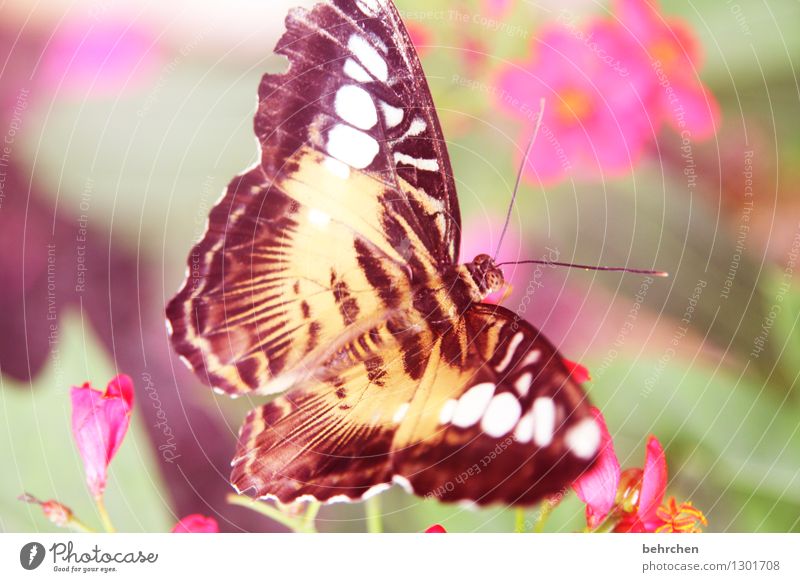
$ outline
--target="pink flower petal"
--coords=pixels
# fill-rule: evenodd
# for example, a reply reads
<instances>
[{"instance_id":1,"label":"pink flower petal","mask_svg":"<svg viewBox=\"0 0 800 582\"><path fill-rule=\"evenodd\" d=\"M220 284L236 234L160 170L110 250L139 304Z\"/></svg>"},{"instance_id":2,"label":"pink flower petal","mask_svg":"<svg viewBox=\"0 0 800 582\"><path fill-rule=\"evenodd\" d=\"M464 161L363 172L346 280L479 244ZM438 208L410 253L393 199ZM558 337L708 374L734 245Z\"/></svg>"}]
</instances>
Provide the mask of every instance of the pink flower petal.
<instances>
[{"instance_id":1,"label":"pink flower petal","mask_svg":"<svg viewBox=\"0 0 800 582\"><path fill-rule=\"evenodd\" d=\"M191 514L181 519L172 529L171 533L219 533L219 527L217 522L214 518L205 516L201 514Z\"/></svg>"},{"instance_id":2,"label":"pink flower petal","mask_svg":"<svg viewBox=\"0 0 800 582\"><path fill-rule=\"evenodd\" d=\"M584 383L592 379L587 368L578 363L562 357L562 361L567 368L572 379L578 383Z\"/></svg>"},{"instance_id":3,"label":"pink flower petal","mask_svg":"<svg viewBox=\"0 0 800 582\"><path fill-rule=\"evenodd\" d=\"M160 60L156 43L156 35L149 28L124 21L94 21L84 18L73 20L57 28L45 51L39 80L51 91L62 90L81 95L113 95L124 89L130 90L139 88L153 78Z\"/></svg>"},{"instance_id":4,"label":"pink flower petal","mask_svg":"<svg viewBox=\"0 0 800 582\"><path fill-rule=\"evenodd\" d=\"M660 522L656 515L657 511L663 500L667 484L667 466L664 451L658 439L651 435L648 440L646 448L646 453L638 511L639 518L649 530L649 526Z\"/></svg>"},{"instance_id":5,"label":"pink flower petal","mask_svg":"<svg viewBox=\"0 0 800 582\"><path fill-rule=\"evenodd\" d=\"M435 524L426 529L424 533L447 533L446 529L441 525L439 524Z\"/></svg>"},{"instance_id":6,"label":"pink flower petal","mask_svg":"<svg viewBox=\"0 0 800 582\"><path fill-rule=\"evenodd\" d=\"M121 375L111 380L104 394L95 390L87 383L79 388L73 387L71 391L72 417L72 433L84 464L87 485L94 497L101 497L106 487L107 468L120 446L128 430L133 402L133 391L132 380L127 376Z\"/></svg>"},{"instance_id":7,"label":"pink flower petal","mask_svg":"<svg viewBox=\"0 0 800 582\"><path fill-rule=\"evenodd\" d=\"M485 13L494 18L501 18L510 9L512 4L511 0L483 0L484 8Z\"/></svg>"},{"instance_id":8,"label":"pink flower petal","mask_svg":"<svg viewBox=\"0 0 800 582\"><path fill-rule=\"evenodd\" d=\"M682 106L683 121L685 125L681 127L673 106L669 116L670 123L679 132L685 129L691 133L691 137L697 139L705 139L714 135L720 123L720 109L717 101L713 94L698 81L687 80L686 82L673 84L673 88L677 105Z\"/></svg>"},{"instance_id":9,"label":"pink flower petal","mask_svg":"<svg viewBox=\"0 0 800 582\"><path fill-rule=\"evenodd\" d=\"M582 474L572 485L578 496L586 505L587 524L591 529L600 524L614 506L620 475L620 465L614 450L611 436L601 412L594 407L592 411L601 430L601 444L598 458L594 466L588 471Z\"/></svg>"}]
</instances>

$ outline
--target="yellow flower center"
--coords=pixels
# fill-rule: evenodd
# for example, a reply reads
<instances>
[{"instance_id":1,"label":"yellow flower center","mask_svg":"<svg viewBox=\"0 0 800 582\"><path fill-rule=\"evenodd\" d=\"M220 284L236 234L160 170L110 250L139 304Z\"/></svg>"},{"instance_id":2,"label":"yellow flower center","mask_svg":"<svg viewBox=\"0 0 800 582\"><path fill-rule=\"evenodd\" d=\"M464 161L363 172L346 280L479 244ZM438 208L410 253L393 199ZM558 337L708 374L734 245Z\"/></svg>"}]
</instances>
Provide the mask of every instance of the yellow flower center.
<instances>
[{"instance_id":1,"label":"yellow flower center","mask_svg":"<svg viewBox=\"0 0 800 582\"><path fill-rule=\"evenodd\" d=\"M574 89L567 89L559 93L560 98L557 102L556 109L559 120L563 123L569 125L579 123L587 118L591 112L592 106L590 97L585 91Z\"/></svg>"},{"instance_id":2,"label":"yellow flower center","mask_svg":"<svg viewBox=\"0 0 800 582\"><path fill-rule=\"evenodd\" d=\"M661 40L650 45L649 50L651 56L654 61L660 61L663 67L668 68L674 64L678 59L680 55L678 50L675 44L666 40Z\"/></svg>"},{"instance_id":3,"label":"yellow flower center","mask_svg":"<svg viewBox=\"0 0 800 582\"><path fill-rule=\"evenodd\" d=\"M670 497L668 502L657 510L657 517L665 523L657 528L656 533L698 533L702 531L701 526L708 526L708 521L702 512L693 506L691 502L685 502L678 505L674 497Z\"/></svg>"}]
</instances>

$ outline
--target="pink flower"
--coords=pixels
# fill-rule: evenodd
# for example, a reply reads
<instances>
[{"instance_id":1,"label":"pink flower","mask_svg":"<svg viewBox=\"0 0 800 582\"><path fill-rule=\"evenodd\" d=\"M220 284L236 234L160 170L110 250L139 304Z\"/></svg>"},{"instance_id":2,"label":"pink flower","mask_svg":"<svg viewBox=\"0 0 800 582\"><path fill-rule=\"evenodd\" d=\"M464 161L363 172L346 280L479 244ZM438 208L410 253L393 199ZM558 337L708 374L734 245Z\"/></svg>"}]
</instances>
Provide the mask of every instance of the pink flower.
<instances>
[{"instance_id":1,"label":"pink flower","mask_svg":"<svg viewBox=\"0 0 800 582\"><path fill-rule=\"evenodd\" d=\"M639 159L653 131L647 100L648 94L643 94L639 77L632 76L607 59L592 43L593 35L608 37L610 42L618 36L605 22L597 21L589 33L564 25L550 26L541 33L532 48L532 56L526 61L512 65L501 71L498 80L498 104L512 115L524 119L523 133L528 136L537 117L540 98L545 98L546 104L541 130L528 158L526 173L527 177L546 183L552 183L570 175L589 177L624 173Z\"/></svg>"},{"instance_id":2,"label":"pink flower","mask_svg":"<svg viewBox=\"0 0 800 582\"><path fill-rule=\"evenodd\" d=\"M424 533L447 533L446 529L441 525L439 524L435 524L426 529Z\"/></svg>"},{"instance_id":3,"label":"pink flower","mask_svg":"<svg viewBox=\"0 0 800 582\"><path fill-rule=\"evenodd\" d=\"M214 518L201 515L202 514L192 514L183 518L176 524L171 533L219 533L219 527L217 522Z\"/></svg>"},{"instance_id":4,"label":"pink flower","mask_svg":"<svg viewBox=\"0 0 800 582\"><path fill-rule=\"evenodd\" d=\"M655 94L654 108L679 132L688 130L693 137L702 139L712 136L719 123L719 106L713 95L697 76L702 64L703 58L701 46L690 26L680 19L665 17L660 11L657 0L614 0L613 8L620 25L627 31L628 42L618 44L616 48L624 50L624 55L610 46L609 51L633 68L639 68L641 74L649 75L652 84L659 87ZM643 61L646 65L646 70L641 68Z\"/></svg>"},{"instance_id":5,"label":"pink flower","mask_svg":"<svg viewBox=\"0 0 800 582\"><path fill-rule=\"evenodd\" d=\"M511 0L483 0L483 11L492 18L499 19L504 17L510 9L512 5Z\"/></svg>"},{"instance_id":6,"label":"pink flower","mask_svg":"<svg viewBox=\"0 0 800 582\"><path fill-rule=\"evenodd\" d=\"M133 405L133 384L131 378L125 375L119 375L108 384L104 393L93 389L88 382L79 388L74 386L71 391L72 411L72 432L84 464L87 484L93 496L97 499L101 498L106 487L107 467L119 448L128 429Z\"/></svg>"},{"instance_id":7,"label":"pink flower","mask_svg":"<svg viewBox=\"0 0 800 582\"><path fill-rule=\"evenodd\" d=\"M677 505L672 497L666 506L662 506L667 484L667 466L663 448L657 439L651 435L647 441L644 468L631 468L621 472L619 462L614 450L612 440L600 410L592 409L601 429L601 447L597 462L591 470L585 473L572 484L579 498L586 504L587 527L595 529L608 519L613 531L637 533L656 532L699 531L699 524L706 525L705 516L689 503Z\"/></svg>"},{"instance_id":8,"label":"pink flower","mask_svg":"<svg viewBox=\"0 0 800 582\"><path fill-rule=\"evenodd\" d=\"M137 90L154 78L160 58L155 34L147 27L121 20L103 20L88 23L85 18L70 21L57 28L44 53L40 80L52 91L65 91L80 96L91 94L97 96L112 96L124 91Z\"/></svg>"},{"instance_id":9,"label":"pink flower","mask_svg":"<svg viewBox=\"0 0 800 582\"><path fill-rule=\"evenodd\" d=\"M410 21L406 23L406 28L419 56L422 57L426 55L431 44L433 35L429 28L422 24L414 21Z\"/></svg>"}]
</instances>

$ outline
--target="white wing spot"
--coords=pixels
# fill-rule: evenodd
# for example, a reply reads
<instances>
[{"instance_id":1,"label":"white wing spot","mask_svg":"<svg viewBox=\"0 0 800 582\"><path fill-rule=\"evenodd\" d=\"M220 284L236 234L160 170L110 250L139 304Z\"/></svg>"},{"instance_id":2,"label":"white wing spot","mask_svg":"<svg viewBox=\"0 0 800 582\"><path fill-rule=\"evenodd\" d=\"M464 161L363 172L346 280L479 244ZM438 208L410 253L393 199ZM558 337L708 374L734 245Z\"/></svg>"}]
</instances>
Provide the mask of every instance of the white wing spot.
<instances>
[{"instance_id":1,"label":"white wing spot","mask_svg":"<svg viewBox=\"0 0 800 582\"><path fill-rule=\"evenodd\" d=\"M528 353L519 366L524 367L534 364L539 361L541 355L541 351L537 349L532 351Z\"/></svg>"},{"instance_id":2,"label":"white wing spot","mask_svg":"<svg viewBox=\"0 0 800 582\"><path fill-rule=\"evenodd\" d=\"M385 122L388 128L393 128L400 124L404 118L404 110L393 106L381 100L380 105L383 112Z\"/></svg>"},{"instance_id":3,"label":"white wing spot","mask_svg":"<svg viewBox=\"0 0 800 582\"><path fill-rule=\"evenodd\" d=\"M457 405L457 400L453 399L448 399L442 407L440 412L439 419L439 424L445 424L449 423L452 419Z\"/></svg>"},{"instance_id":4,"label":"white wing spot","mask_svg":"<svg viewBox=\"0 0 800 582\"><path fill-rule=\"evenodd\" d=\"M533 402L532 412L534 419L534 434L533 436L535 444L540 447L546 447L552 442L555 426L555 406L553 400L548 397L539 397Z\"/></svg>"},{"instance_id":5,"label":"white wing spot","mask_svg":"<svg viewBox=\"0 0 800 582\"><path fill-rule=\"evenodd\" d=\"M493 397L483 416L481 427L486 434L492 437L498 438L508 433L513 429L520 417L521 411L521 406L517 398L511 392L504 392Z\"/></svg>"},{"instance_id":6,"label":"white wing spot","mask_svg":"<svg viewBox=\"0 0 800 582\"><path fill-rule=\"evenodd\" d=\"M417 116L411 123L408 130L403 137L411 136L412 137L417 136L421 134L427 129L427 125L425 121Z\"/></svg>"},{"instance_id":7,"label":"white wing spot","mask_svg":"<svg viewBox=\"0 0 800 582\"><path fill-rule=\"evenodd\" d=\"M397 409L393 417L393 423L399 424L405 417L411 405L407 402L400 405Z\"/></svg>"},{"instance_id":8,"label":"white wing spot","mask_svg":"<svg viewBox=\"0 0 800 582\"><path fill-rule=\"evenodd\" d=\"M524 415L519 421L515 430L514 436L517 441L521 443L527 443L533 438L534 430L534 417L532 411Z\"/></svg>"},{"instance_id":9,"label":"white wing spot","mask_svg":"<svg viewBox=\"0 0 800 582\"><path fill-rule=\"evenodd\" d=\"M505 354L502 360L494 367L497 372L502 372L507 368L513 357L519 345L524 338L524 334L521 332L517 332L507 345Z\"/></svg>"},{"instance_id":10,"label":"white wing spot","mask_svg":"<svg viewBox=\"0 0 800 582\"><path fill-rule=\"evenodd\" d=\"M372 163L379 151L379 146L377 141L369 135L361 131L346 125L338 124L328 134L327 150L330 155L347 164L357 169L364 169Z\"/></svg>"},{"instance_id":11,"label":"white wing spot","mask_svg":"<svg viewBox=\"0 0 800 582\"><path fill-rule=\"evenodd\" d=\"M388 67L386 62L375 48L366 40L356 34L352 34L348 41L348 48L358 59L363 67L377 79L384 82L388 81Z\"/></svg>"},{"instance_id":12,"label":"white wing spot","mask_svg":"<svg viewBox=\"0 0 800 582\"><path fill-rule=\"evenodd\" d=\"M366 70L354 60L352 58L348 58L345 63L344 68L344 73L356 81L365 83L372 81L372 78Z\"/></svg>"},{"instance_id":13,"label":"white wing spot","mask_svg":"<svg viewBox=\"0 0 800 582\"><path fill-rule=\"evenodd\" d=\"M334 106L337 114L345 121L361 129L370 129L375 126L378 120L376 108L374 103L369 93L362 88L354 85L344 85L337 91L334 102Z\"/></svg>"},{"instance_id":14,"label":"white wing spot","mask_svg":"<svg viewBox=\"0 0 800 582\"><path fill-rule=\"evenodd\" d=\"M533 378L533 373L527 372L523 374L515 381L514 386L520 397L525 397L528 393L530 389Z\"/></svg>"},{"instance_id":15,"label":"white wing spot","mask_svg":"<svg viewBox=\"0 0 800 582\"><path fill-rule=\"evenodd\" d=\"M417 168L423 170L435 172L439 171L439 167L438 160L434 159L422 159L413 157L399 152L395 152L394 157L395 163L403 163Z\"/></svg>"},{"instance_id":16,"label":"white wing spot","mask_svg":"<svg viewBox=\"0 0 800 582\"><path fill-rule=\"evenodd\" d=\"M597 451L600 445L601 439L601 433L596 421L592 418L585 418L569 429L565 435L565 442L574 455L583 459L590 459Z\"/></svg>"},{"instance_id":17,"label":"white wing spot","mask_svg":"<svg viewBox=\"0 0 800 582\"><path fill-rule=\"evenodd\" d=\"M334 158L327 156L326 155L323 163L329 172L341 179L344 180L348 179L350 174L350 166Z\"/></svg>"},{"instance_id":18,"label":"white wing spot","mask_svg":"<svg viewBox=\"0 0 800 582\"><path fill-rule=\"evenodd\" d=\"M311 223L316 226L321 228L326 226L330 223L331 219L330 215L320 210L315 208L311 208L308 213L308 218Z\"/></svg>"},{"instance_id":19,"label":"white wing spot","mask_svg":"<svg viewBox=\"0 0 800 582\"><path fill-rule=\"evenodd\" d=\"M477 422L483 415L494 393L496 387L494 383L488 382L475 385L460 397L452 417L452 424L459 427L464 428L471 426Z\"/></svg>"}]
</instances>

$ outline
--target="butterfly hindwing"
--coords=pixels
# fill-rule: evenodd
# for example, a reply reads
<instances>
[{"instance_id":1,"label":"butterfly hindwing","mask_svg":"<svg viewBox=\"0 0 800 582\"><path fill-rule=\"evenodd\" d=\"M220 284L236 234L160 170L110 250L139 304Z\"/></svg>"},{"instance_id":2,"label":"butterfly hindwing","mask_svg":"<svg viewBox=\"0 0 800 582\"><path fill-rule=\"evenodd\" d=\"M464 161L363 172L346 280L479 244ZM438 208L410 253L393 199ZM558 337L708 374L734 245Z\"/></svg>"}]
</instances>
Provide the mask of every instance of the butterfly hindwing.
<instances>
[{"instance_id":1,"label":"butterfly hindwing","mask_svg":"<svg viewBox=\"0 0 800 582\"><path fill-rule=\"evenodd\" d=\"M405 373L400 345L385 328L381 334L388 342L374 345L374 351L359 356L375 363L282 397L252 413L243 427L231 481L240 489L290 502L305 496L327 501L338 498L356 499L398 481L417 494L445 501L469 501L477 503L530 504L557 492L591 465L598 449L600 434L581 387L572 380L558 353L535 329L500 306L475 305L449 334L437 339L423 335L419 353L422 371L417 380Z\"/></svg>"},{"instance_id":2,"label":"butterfly hindwing","mask_svg":"<svg viewBox=\"0 0 800 582\"><path fill-rule=\"evenodd\" d=\"M596 456L600 434L583 390L571 377L560 355L540 332L505 308L495 305L475 304L466 313L460 324L442 338L438 364L428 388L417 393L410 407L421 411L396 435L393 458L395 471L408 480L416 494L444 501L467 501L483 504L501 502L507 505L528 505L557 492L588 468ZM455 346L465 344L469 346L462 360Z\"/></svg>"}]
</instances>

